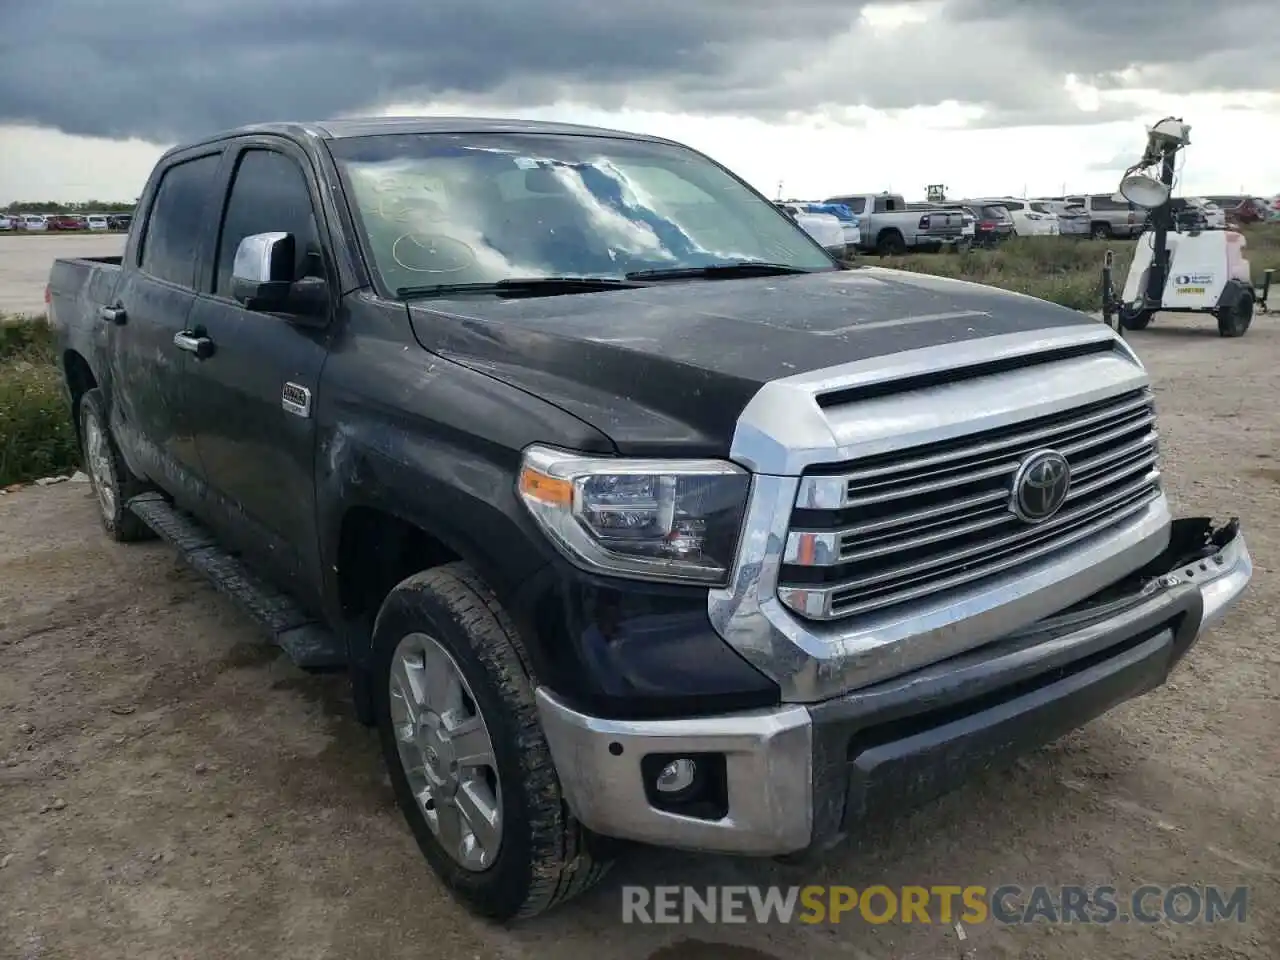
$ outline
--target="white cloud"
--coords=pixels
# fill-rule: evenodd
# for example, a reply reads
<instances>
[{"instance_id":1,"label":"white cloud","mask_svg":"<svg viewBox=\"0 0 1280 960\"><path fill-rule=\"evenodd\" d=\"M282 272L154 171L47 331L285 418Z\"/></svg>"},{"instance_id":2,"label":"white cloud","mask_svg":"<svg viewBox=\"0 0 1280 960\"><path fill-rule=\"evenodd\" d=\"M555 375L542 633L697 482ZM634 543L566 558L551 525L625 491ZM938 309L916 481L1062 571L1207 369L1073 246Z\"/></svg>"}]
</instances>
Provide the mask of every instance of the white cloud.
<instances>
[{"instance_id":1,"label":"white cloud","mask_svg":"<svg viewBox=\"0 0 1280 960\"><path fill-rule=\"evenodd\" d=\"M684 142L722 162L771 197L782 180L785 195L808 198L855 190L890 189L921 198L926 184L945 182L954 196L1112 191L1115 185L1114 161L1141 153L1144 133L1140 122L973 129L964 125L980 119L984 108L952 103L890 112L855 107L777 121L727 116L718 117L632 109L610 110L570 103L533 109L501 108L477 110L462 104L398 104L388 105L385 114L461 114L551 119L640 131ZM1191 122L1193 143L1181 172L1181 189L1192 194L1249 191L1270 195L1280 189L1280 171L1273 160L1280 152L1280 94L1196 94L1172 98L1148 90L1100 90L1077 80L1063 90L1083 106L1121 104L1140 113L1148 124L1172 112ZM30 128L0 126L0 203L15 199L133 199L163 147L138 141L97 140Z\"/></svg>"}]
</instances>

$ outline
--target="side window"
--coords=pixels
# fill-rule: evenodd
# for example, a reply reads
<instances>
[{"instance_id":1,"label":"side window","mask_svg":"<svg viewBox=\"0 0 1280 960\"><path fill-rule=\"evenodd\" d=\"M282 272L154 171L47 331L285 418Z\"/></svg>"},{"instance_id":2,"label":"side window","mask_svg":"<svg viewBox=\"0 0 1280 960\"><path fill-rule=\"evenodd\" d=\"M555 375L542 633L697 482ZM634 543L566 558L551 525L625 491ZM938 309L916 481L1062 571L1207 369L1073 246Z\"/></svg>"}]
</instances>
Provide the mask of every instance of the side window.
<instances>
[{"instance_id":1,"label":"side window","mask_svg":"<svg viewBox=\"0 0 1280 960\"><path fill-rule=\"evenodd\" d=\"M213 154L175 164L163 173L145 225L139 264L141 270L154 277L193 288L197 253L213 195L221 154Z\"/></svg>"},{"instance_id":2,"label":"side window","mask_svg":"<svg viewBox=\"0 0 1280 960\"><path fill-rule=\"evenodd\" d=\"M323 276L323 265L317 224L306 179L297 163L282 153L263 149L250 149L241 154L233 179L219 237L214 293L221 296L231 297L231 273L238 244L247 236L269 232L286 232L295 235L297 260L294 276Z\"/></svg>"},{"instance_id":3,"label":"side window","mask_svg":"<svg viewBox=\"0 0 1280 960\"><path fill-rule=\"evenodd\" d=\"M874 200L874 213L882 213L886 212L890 209L888 198L882 197L876 197Z\"/></svg>"}]
</instances>

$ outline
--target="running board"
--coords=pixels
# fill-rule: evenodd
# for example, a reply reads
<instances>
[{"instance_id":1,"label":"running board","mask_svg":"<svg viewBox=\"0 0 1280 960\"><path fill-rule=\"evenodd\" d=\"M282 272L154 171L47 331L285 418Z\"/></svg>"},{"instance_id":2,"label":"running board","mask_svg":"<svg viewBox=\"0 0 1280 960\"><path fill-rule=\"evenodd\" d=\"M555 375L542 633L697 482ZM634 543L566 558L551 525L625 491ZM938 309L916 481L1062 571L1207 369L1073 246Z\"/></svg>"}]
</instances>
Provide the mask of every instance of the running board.
<instances>
[{"instance_id":1,"label":"running board","mask_svg":"<svg viewBox=\"0 0 1280 960\"><path fill-rule=\"evenodd\" d=\"M324 625L302 611L290 597L262 581L242 561L219 546L211 532L188 514L178 510L158 493L148 492L130 499L126 506L161 538L176 548L185 563L208 580L221 593L236 601L297 666L307 669L320 669L346 666L347 658L340 640Z\"/></svg>"}]
</instances>

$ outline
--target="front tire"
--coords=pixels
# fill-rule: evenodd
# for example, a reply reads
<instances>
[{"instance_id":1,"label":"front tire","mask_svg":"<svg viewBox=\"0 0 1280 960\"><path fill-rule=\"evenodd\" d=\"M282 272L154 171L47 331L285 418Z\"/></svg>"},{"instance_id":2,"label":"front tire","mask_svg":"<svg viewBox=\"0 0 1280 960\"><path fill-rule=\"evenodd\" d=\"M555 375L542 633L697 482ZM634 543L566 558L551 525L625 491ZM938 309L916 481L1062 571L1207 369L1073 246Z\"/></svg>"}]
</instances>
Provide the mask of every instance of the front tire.
<instances>
[{"instance_id":1,"label":"front tire","mask_svg":"<svg viewBox=\"0 0 1280 960\"><path fill-rule=\"evenodd\" d=\"M95 388L86 392L79 401L78 413L83 462L88 473L99 505L99 516L106 533L116 542L134 542L153 538L152 532L126 505L129 499L145 491L146 485L128 470L111 435L104 397L100 389Z\"/></svg>"},{"instance_id":2,"label":"front tire","mask_svg":"<svg viewBox=\"0 0 1280 960\"><path fill-rule=\"evenodd\" d=\"M398 803L426 859L451 893L477 914L499 921L536 915L587 890L603 876L610 864L594 859L583 829L568 811L535 704L532 671L517 630L490 590L468 565L457 562L416 574L399 584L385 600L374 627L374 709L384 756Z\"/></svg>"}]
</instances>

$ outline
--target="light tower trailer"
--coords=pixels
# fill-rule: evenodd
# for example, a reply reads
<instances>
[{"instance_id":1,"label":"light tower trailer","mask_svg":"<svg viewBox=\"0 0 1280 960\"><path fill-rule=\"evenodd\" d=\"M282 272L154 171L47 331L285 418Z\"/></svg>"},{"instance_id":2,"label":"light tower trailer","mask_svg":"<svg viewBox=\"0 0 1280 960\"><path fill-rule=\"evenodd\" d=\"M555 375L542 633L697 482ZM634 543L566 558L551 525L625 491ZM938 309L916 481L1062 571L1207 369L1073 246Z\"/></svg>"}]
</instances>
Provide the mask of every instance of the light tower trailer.
<instances>
[{"instance_id":1,"label":"light tower trailer","mask_svg":"<svg viewBox=\"0 0 1280 960\"><path fill-rule=\"evenodd\" d=\"M1181 229L1175 218L1171 201L1177 153L1190 144L1190 127L1179 119L1169 117L1149 129L1147 146L1142 159L1121 179L1120 194L1133 203L1150 210L1146 230L1140 235L1121 295L1116 297L1111 280L1111 251L1107 254L1103 271L1103 313L1105 322L1120 330L1145 330L1157 311L1212 314L1216 319L1221 337L1241 337L1247 332L1255 312L1265 312L1273 271L1266 270L1262 285L1255 288L1245 251L1247 239L1235 230ZM1159 166L1158 178L1140 171Z\"/></svg>"}]
</instances>

